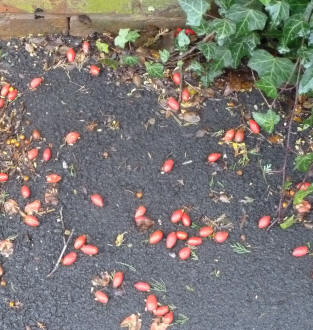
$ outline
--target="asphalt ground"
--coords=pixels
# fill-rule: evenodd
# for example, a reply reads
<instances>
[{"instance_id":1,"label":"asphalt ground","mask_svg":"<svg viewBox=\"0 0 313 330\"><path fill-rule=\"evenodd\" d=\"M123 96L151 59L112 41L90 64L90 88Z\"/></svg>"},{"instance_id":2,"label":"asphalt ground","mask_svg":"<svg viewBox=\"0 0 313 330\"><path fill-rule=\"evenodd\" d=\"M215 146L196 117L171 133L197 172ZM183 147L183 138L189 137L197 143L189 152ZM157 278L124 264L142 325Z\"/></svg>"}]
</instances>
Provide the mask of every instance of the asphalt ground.
<instances>
[{"instance_id":1,"label":"asphalt ground","mask_svg":"<svg viewBox=\"0 0 313 330\"><path fill-rule=\"evenodd\" d=\"M119 324L124 317L133 313L142 313L143 329L148 329L152 319L151 315L144 311L146 294L137 292L133 287L135 281L163 281L166 287L165 292L155 292L160 302L173 306L174 321L184 320L171 328L194 330L219 329L228 330L275 329L280 330L313 329L312 305L313 301L311 256L295 259L289 252L296 246L312 242L312 232L299 225L284 231L277 227L268 232L257 229L257 220L265 214L274 215L278 199L277 193L281 178L278 174L267 175L265 180L259 163L270 164L273 170L280 169L283 161L281 145L270 145L257 136L246 136L248 150L259 147L258 155L249 154L250 162L243 169L243 176L237 175L232 166L237 162L231 146L218 144L220 138L211 133L240 125L240 113L236 108L227 110L228 99L218 95L213 99L207 99L200 112L201 120L198 125L181 127L171 118L167 119L160 112L157 95L142 88L130 93L134 85L117 83L109 71L103 71L99 77L91 77L87 69L67 71L61 68L44 72L42 66L44 59L39 56L35 61L20 45L19 41L12 41L10 45L2 43L2 53L8 53L0 62L1 73L22 92L22 96L7 109L18 107L23 101L27 110L26 118L30 124L24 128L27 137L35 127L40 130L44 139L34 145L42 149L51 142L53 155L52 160L46 164L38 162L37 175L32 176L29 183L33 199L42 199L46 188L45 175L51 172L59 173L63 178L59 186L59 204L54 212L40 217L40 226L36 228L25 227L19 216L0 215L0 239L16 235L13 254L8 258L1 257L0 262L4 268L7 285L0 288L0 328L4 330L38 329L40 321L49 330L87 330L119 329ZM133 222L134 211L139 204L146 205L148 215L156 221L154 227L167 233L183 228L168 221L172 211L183 206L191 208L190 215L193 222L200 225L204 216L215 219L224 214L233 225L228 240L221 245L207 239L196 251L197 260L180 261L176 254L185 243L181 242L170 251L165 248L164 242L153 246L147 244L148 233L139 232ZM75 230L74 237L87 233L89 242L99 247L98 255L91 257L79 253L78 260L70 267L60 266L52 276L47 278L63 248L63 228L59 220L61 207L65 229ZM107 306L93 300L91 279L101 271L124 271L125 279L121 290L105 289L110 298ZM239 94L238 103L253 111L255 105L265 109L257 92ZM5 189L21 206L26 204L19 195L20 183L12 178L6 184ZM64 136L73 129L81 133L81 138L74 146L64 146ZM217 167L208 166L206 159L209 152L222 152L224 156ZM174 171L165 175L160 174L160 166L169 156L175 160ZM246 254L235 253L231 245L240 241L241 234L246 236L245 244L250 252ZM31 78L43 75L45 79L37 91L28 92L27 85ZM99 193L104 197L105 207L97 209L88 199L91 193ZM231 200L227 203L210 198L212 190L218 194L222 192ZM117 235L125 232L125 242L119 247L113 245ZM86 131L86 124L95 121L98 125L94 131ZM210 132L199 139L196 132L204 128ZM137 200L133 192L143 190L143 199ZM239 226L243 213L248 216L244 227ZM111 120L119 121L120 129L112 129ZM276 130L286 133L283 120ZM145 127L150 118L155 118L155 124ZM195 235L198 230L190 228L186 232ZM103 159L102 152L108 152L109 158ZM16 307L9 306L11 301L15 301ZM68 251L74 250L70 242Z\"/></svg>"}]
</instances>

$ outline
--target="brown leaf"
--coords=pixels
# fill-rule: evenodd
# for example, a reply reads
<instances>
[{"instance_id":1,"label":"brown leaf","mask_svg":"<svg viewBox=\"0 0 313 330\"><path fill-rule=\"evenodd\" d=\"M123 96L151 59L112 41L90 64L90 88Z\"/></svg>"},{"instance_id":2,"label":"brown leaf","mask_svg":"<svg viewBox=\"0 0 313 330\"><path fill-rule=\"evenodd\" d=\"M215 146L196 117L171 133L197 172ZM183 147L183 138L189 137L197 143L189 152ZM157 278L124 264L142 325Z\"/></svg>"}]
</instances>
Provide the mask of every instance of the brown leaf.
<instances>
[{"instance_id":1,"label":"brown leaf","mask_svg":"<svg viewBox=\"0 0 313 330\"><path fill-rule=\"evenodd\" d=\"M91 122L86 125L86 131L91 132L95 130L98 126L98 124L94 121Z\"/></svg>"},{"instance_id":2,"label":"brown leaf","mask_svg":"<svg viewBox=\"0 0 313 330\"><path fill-rule=\"evenodd\" d=\"M211 88L207 88L203 90L202 95L205 97L209 98L213 98L215 94L214 90Z\"/></svg>"},{"instance_id":3,"label":"brown leaf","mask_svg":"<svg viewBox=\"0 0 313 330\"><path fill-rule=\"evenodd\" d=\"M138 231L145 231L150 228L150 227L154 225L154 221L149 218L145 216L140 216L142 217L137 217L135 220L136 227L140 230Z\"/></svg>"},{"instance_id":4,"label":"brown leaf","mask_svg":"<svg viewBox=\"0 0 313 330\"><path fill-rule=\"evenodd\" d=\"M98 276L94 276L91 281L93 286L99 286L106 287L110 282L110 277L108 272L106 271L99 274L101 275Z\"/></svg>"},{"instance_id":5,"label":"brown leaf","mask_svg":"<svg viewBox=\"0 0 313 330\"><path fill-rule=\"evenodd\" d=\"M44 198L45 196L45 202L46 204L50 204L55 206L58 205L59 200L58 199L58 189L54 187L49 187L45 192Z\"/></svg>"},{"instance_id":6,"label":"brown leaf","mask_svg":"<svg viewBox=\"0 0 313 330\"><path fill-rule=\"evenodd\" d=\"M234 91L230 86L229 82L228 84L227 82L223 95L226 97L233 93Z\"/></svg>"},{"instance_id":7,"label":"brown leaf","mask_svg":"<svg viewBox=\"0 0 313 330\"><path fill-rule=\"evenodd\" d=\"M6 214L11 215L17 214L19 211L19 207L16 201L12 199L8 199L4 204L4 210Z\"/></svg>"},{"instance_id":8,"label":"brown leaf","mask_svg":"<svg viewBox=\"0 0 313 330\"><path fill-rule=\"evenodd\" d=\"M239 227L241 231L242 229L246 224L248 220L248 215L244 212L242 216L239 221Z\"/></svg>"},{"instance_id":9,"label":"brown leaf","mask_svg":"<svg viewBox=\"0 0 313 330\"><path fill-rule=\"evenodd\" d=\"M283 142L284 138L283 136L278 134L273 134L275 135L272 135L268 137L268 141L273 144L278 144Z\"/></svg>"},{"instance_id":10,"label":"brown leaf","mask_svg":"<svg viewBox=\"0 0 313 330\"><path fill-rule=\"evenodd\" d=\"M0 241L0 254L3 256L8 258L9 257L13 254L13 244L11 240L7 239Z\"/></svg>"},{"instance_id":11,"label":"brown leaf","mask_svg":"<svg viewBox=\"0 0 313 330\"><path fill-rule=\"evenodd\" d=\"M218 193L216 192L210 192L209 194L209 198L210 198L215 202L219 202L219 201L223 203L230 203L230 201L232 198L232 196L228 196L223 192Z\"/></svg>"},{"instance_id":12,"label":"brown leaf","mask_svg":"<svg viewBox=\"0 0 313 330\"><path fill-rule=\"evenodd\" d=\"M142 85L142 81L141 77L137 74L135 73L133 76L132 81L133 79L133 83L137 86L135 87L140 87Z\"/></svg>"},{"instance_id":13,"label":"brown leaf","mask_svg":"<svg viewBox=\"0 0 313 330\"><path fill-rule=\"evenodd\" d=\"M142 323L141 319L140 314L133 314L129 316L128 316L120 323L120 327L123 328L127 328L127 326L129 330L140 330L142 325Z\"/></svg>"}]
</instances>

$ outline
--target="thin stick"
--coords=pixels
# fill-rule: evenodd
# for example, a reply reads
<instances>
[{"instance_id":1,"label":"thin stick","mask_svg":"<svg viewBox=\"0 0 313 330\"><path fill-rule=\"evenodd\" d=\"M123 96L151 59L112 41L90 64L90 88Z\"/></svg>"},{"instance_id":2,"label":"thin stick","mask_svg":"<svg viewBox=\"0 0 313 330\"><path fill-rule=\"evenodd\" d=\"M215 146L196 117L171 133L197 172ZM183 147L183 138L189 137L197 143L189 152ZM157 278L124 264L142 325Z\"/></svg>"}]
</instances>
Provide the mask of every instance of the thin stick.
<instances>
[{"instance_id":1,"label":"thin stick","mask_svg":"<svg viewBox=\"0 0 313 330\"><path fill-rule=\"evenodd\" d=\"M74 229L72 229L70 234L67 240L68 241L65 241L63 248L57 261L54 267L51 272L47 275L47 277L51 277L58 268L62 258L72 237L74 232Z\"/></svg>"},{"instance_id":2,"label":"thin stick","mask_svg":"<svg viewBox=\"0 0 313 330\"><path fill-rule=\"evenodd\" d=\"M281 221L282 215L282 205L284 197L284 192L283 188L286 180L286 174L288 157L290 150L290 141L292 126L294 116L296 108L298 104L298 94L299 82L301 70L301 66L299 61L297 61L298 67L297 79L296 84L296 88L294 104L291 112L291 116L289 120L288 127L287 138L285 150L285 154L283 166L282 171L282 184L279 204L277 212L277 216L276 218L270 225L267 229L267 231L271 229L276 223Z\"/></svg>"},{"instance_id":3,"label":"thin stick","mask_svg":"<svg viewBox=\"0 0 313 330\"><path fill-rule=\"evenodd\" d=\"M180 65L179 68L180 78L179 93L179 98L178 102L181 103L182 97L183 80L183 68L182 66L184 65Z\"/></svg>"},{"instance_id":4,"label":"thin stick","mask_svg":"<svg viewBox=\"0 0 313 330\"><path fill-rule=\"evenodd\" d=\"M257 87L257 89L267 105L270 110L272 107L267 100L267 99L263 93L260 88ZM256 80L255 76L253 72L253 70L251 70L251 72L254 82L256 82Z\"/></svg>"}]
</instances>

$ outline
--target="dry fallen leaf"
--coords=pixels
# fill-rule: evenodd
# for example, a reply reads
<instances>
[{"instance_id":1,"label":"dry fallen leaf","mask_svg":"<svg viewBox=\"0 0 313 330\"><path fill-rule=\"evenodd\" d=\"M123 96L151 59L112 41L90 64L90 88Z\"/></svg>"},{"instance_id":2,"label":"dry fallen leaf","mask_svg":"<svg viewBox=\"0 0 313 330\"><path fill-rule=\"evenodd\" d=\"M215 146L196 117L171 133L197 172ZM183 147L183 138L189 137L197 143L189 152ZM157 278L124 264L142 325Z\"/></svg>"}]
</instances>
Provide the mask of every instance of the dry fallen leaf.
<instances>
[{"instance_id":1,"label":"dry fallen leaf","mask_svg":"<svg viewBox=\"0 0 313 330\"><path fill-rule=\"evenodd\" d=\"M274 144L278 144L283 142L284 138L283 136L278 134L276 134L269 136L268 139L269 142Z\"/></svg>"},{"instance_id":2,"label":"dry fallen leaf","mask_svg":"<svg viewBox=\"0 0 313 330\"><path fill-rule=\"evenodd\" d=\"M239 227L241 231L246 224L248 220L248 215L244 212L239 221Z\"/></svg>"},{"instance_id":3,"label":"dry fallen leaf","mask_svg":"<svg viewBox=\"0 0 313 330\"><path fill-rule=\"evenodd\" d=\"M123 244L124 240L124 236L126 233L125 231L124 233L118 234L116 237L115 242L115 246L119 247Z\"/></svg>"},{"instance_id":4,"label":"dry fallen leaf","mask_svg":"<svg viewBox=\"0 0 313 330\"><path fill-rule=\"evenodd\" d=\"M197 113L193 112L187 112L183 113L180 117L185 121L189 123L194 124L198 123L200 121L200 117Z\"/></svg>"},{"instance_id":5,"label":"dry fallen leaf","mask_svg":"<svg viewBox=\"0 0 313 330\"><path fill-rule=\"evenodd\" d=\"M19 211L19 207L16 201L12 199L8 199L4 204L4 210L6 214L11 215L17 214Z\"/></svg>"},{"instance_id":6,"label":"dry fallen leaf","mask_svg":"<svg viewBox=\"0 0 313 330\"><path fill-rule=\"evenodd\" d=\"M210 192L209 194L209 198L211 198L215 203L221 201L219 202L226 203L230 203L230 201L232 198L232 196L228 196L223 192L218 192L220 193L214 192Z\"/></svg>"},{"instance_id":7,"label":"dry fallen leaf","mask_svg":"<svg viewBox=\"0 0 313 330\"><path fill-rule=\"evenodd\" d=\"M91 132L95 130L98 126L98 125L99 124L94 121L91 122L87 124L85 129L87 130L85 131Z\"/></svg>"},{"instance_id":8,"label":"dry fallen leaf","mask_svg":"<svg viewBox=\"0 0 313 330\"><path fill-rule=\"evenodd\" d=\"M33 53L34 52L34 48L31 44L27 43L25 43L25 50L29 53Z\"/></svg>"},{"instance_id":9,"label":"dry fallen leaf","mask_svg":"<svg viewBox=\"0 0 313 330\"><path fill-rule=\"evenodd\" d=\"M140 314L133 314L129 316L128 316L120 323L120 327L123 328L127 328L128 326L128 330L140 330L142 325L142 323L141 319Z\"/></svg>"},{"instance_id":10,"label":"dry fallen leaf","mask_svg":"<svg viewBox=\"0 0 313 330\"><path fill-rule=\"evenodd\" d=\"M96 276L92 278L92 282L91 280L93 286L99 286L106 287L110 282L110 277L108 273L109 272L103 272L98 276Z\"/></svg>"},{"instance_id":11,"label":"dry fallen leaf","mask_svg":"<svg viewBox=\"0 0 313 330\"><path fill-rule=\"evenodd\" d=\"M13 244L11 240L7 239L0 241L0 254L3 256L8 258L9 257L13 254Z\"/></svg>"},{"instance_id":12,"label":"dry fallen leaf","mask_svg":"<svg viewBox=\"0 0 313 330\"><path fill-rule=\"evenodd\" d=\"M215 94L214 90L211 88L207 88L203 90L202 93L203 96L209 98L213 98Z\"/></svg>"},{"instance_id":13,"label":"dry fallen leaf","mask_svg":"<svg viewBox=\"0 0 313 330\"><path fill-rule=\"evenodd\" d=\"M46 204L50 204L55 206L58 205L58 189L54 187L49 187L45 192L44 199L45 197L45 202Z\"/></svg>"},{"instance_id":14,"label":"dry fallen leaf","mask_svg":"<svg viewBox=\"0 0 313 330\"><path fill-rule=\"evenodd\" d=\"M133 76L132 81L133 79L133 82L136 86L138 88L142 85L142 81L141 77L137 74L135 73Z\"/></svg>"}]
</instances>

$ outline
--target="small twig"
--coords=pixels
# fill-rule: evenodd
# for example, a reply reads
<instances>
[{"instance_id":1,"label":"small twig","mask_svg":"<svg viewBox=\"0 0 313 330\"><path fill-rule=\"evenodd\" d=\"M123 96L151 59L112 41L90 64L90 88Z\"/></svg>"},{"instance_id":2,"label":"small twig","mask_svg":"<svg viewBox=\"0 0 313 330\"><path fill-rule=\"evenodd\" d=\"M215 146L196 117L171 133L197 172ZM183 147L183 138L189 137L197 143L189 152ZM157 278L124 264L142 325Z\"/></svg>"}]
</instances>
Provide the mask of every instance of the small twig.
<instances>
[{"instance_id":1,"label":"small twig","mask_svg":"<svg viewBox=\"0 0 313 330\"><path fill-rule=\"evenodd\" d=\"M211 33L205 36L202 40L192 47L187 51L178 57L178 60L180 60L184 58L194 52L197 48L199 44L200 43L204 43L210 41L214 37L214 33L215 32Z\"/></svg>"},{"instance_id":2,"label":"small twig","mask_svg":"<svg viewBox=\"0 0 313 330\"><path fill-rule=\"evenodd\" d=\"M65 225L63 219L63 207L62 205L59 211L60 217L59 216L59 221L61 222L63 233L65 232ZM63 238L63 244L66 244L66 241L64 235Z\"/></svg>"},{"instance_id":3,"label":"small twig","mask_svg":"<svg viewBox=\"0 0 313 330\"><path fill-rule=\"evenodd\" d=\"M183 80L183 65L181 65L183 64L179 65L180 81L179 90L179 101L177 102L181 103L182 97Z\"/></svg>"},{"instance_id":4,"label":"small twig","mask_svg":"<svg viewBox=\"0 0 313 330\"><path fill-rule=\"evenodd\" d=\"M63 248L57 261L54 267L51 272L47 275L47 277L51 277L58 268L62 258L72 237L74 232L74 229L72 229L70 234L66 242L64 236L63 238L65 242Z\"/></svg>"}]
</instances>

